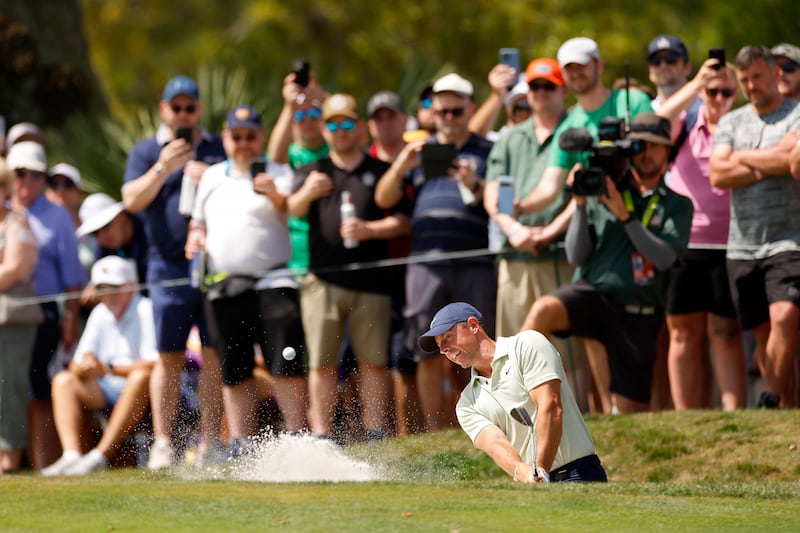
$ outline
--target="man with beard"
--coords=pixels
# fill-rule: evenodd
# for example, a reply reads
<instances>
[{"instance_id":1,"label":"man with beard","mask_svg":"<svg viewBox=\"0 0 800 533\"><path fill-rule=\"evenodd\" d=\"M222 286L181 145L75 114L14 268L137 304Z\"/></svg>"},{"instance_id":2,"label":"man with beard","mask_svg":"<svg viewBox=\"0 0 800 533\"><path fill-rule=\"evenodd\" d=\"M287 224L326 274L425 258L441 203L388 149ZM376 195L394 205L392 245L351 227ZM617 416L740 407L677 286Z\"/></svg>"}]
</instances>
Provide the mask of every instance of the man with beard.
<instances>
[{"instance_id":1,"label":"man with beard","mask_svg":"<svg viewBox=\"0 0 800 533\"><path fill-rule=\"evenodd\" d=\"M766 46L745 46L738 52L735 62L737 79L750 104L729 113L720 120L710 161L710 181L713 186L731 189L731 218L728 237L727 264L733 298L742 329L752 329L756 342L756 354L760 359L764 388L758 403L760 407L772 408L791 405L789 383L797 351L800 319L800 216L796 207L800 201L800 182L790 176L790 153L800 137L800 108L797 101L781 94L778 84L779 68L775 58Z\"/></svg>"},{"instance_id":2,"label":"man with beard","mask_svg":"<svg viewBox=\"0 0 800 533\"><path fill-rule=\"evenodd\" d=\"M560 48L557 55L567 88L576 95L577 103L568 116L560 125L556 131L554 144L547 167L538 186L520 202L521 214L536 213L550 206L562 190L568 173L578 162L586 166L587 160L585 153L565 151L559 147L557 142L561 134L568 128L586 128L596 139L600 121L606 117L616 117L624 120L629 116L634 117L639 113L652 111L649 98L644 92L633 90L628 94L623 90L611 90L604 85L601 78L604 68L597 43L587 37L576 37L565 42Z\"/></svg>"},{"instance_id":3,"label":"man with beard","mask_svg":"<svg viewBox=\"0 0 800 533\"><path fill-rule=\"evenodd\" d=\"M669 120L650 113L643 113L634 118L629 138L640 141L640 150L631 157L632 168L617 182L606 176L606 193L598 196L574 196L577 207L566 236L567 259L578 267L575 283L564 286L535 302L528 317L531 327L547 335L572 335L598 340L608 352L610 375L610 391L620 413L646 410L649 404L653 367L656 356L656 338L663 321L663 301L665 272L686 249L689 238L693 208L690 200L671 191L663 183L671 145Z\"/></svg>"}]
</instances>

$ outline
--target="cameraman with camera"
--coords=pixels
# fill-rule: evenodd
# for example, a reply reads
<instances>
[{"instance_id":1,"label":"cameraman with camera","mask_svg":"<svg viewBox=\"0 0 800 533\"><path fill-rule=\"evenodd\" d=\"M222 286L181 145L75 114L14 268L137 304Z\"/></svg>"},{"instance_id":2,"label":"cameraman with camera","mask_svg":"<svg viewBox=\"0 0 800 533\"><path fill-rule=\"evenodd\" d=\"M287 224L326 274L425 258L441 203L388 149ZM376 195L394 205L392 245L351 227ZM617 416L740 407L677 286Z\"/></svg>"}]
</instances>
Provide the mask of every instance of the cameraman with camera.
<instances>
[{"instance_id":1,"label":"cameraman with camera","mask_svg":"<svg viewBox=\"0 0 800 533\"><path fill-rule=\"evenodd\" d=\"M663 182L671 146L670 121L649 112L635 116L627 139L590 144L592 168L576 173L576 182L572 188L577 207L567 232L566 247L568 260L578 267L575 283L564 286L534 303L526 323L546 335L573 335L599 341L608 353L612 399L621 413L640 411L648 409L657 335L663 322L664 273L687 247L693 211L692 201L667 189ZM604 174L603 187L597 187L597 175ZM629 156L631 169L622 170ZM579 132L571 131L573 138L580 138Z\"/></svg>"}]
</instances>

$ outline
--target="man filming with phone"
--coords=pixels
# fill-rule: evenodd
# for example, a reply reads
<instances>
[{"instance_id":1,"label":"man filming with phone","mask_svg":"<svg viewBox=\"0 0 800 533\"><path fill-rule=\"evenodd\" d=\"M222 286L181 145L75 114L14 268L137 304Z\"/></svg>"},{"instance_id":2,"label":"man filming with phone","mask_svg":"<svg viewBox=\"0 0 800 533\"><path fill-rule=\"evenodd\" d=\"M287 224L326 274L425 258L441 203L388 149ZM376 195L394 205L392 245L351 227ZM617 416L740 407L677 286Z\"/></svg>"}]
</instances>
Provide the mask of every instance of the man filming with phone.
<instances>
[{"instance_id":1,"label":"man filming with phone","mask_svg":"<svg viewBox=\"0 0 800 533\"><path fill-rule=\"evenodd\" d=\"M433 108L435 112L436 134L427 141L421 140L407 144L389 169L380 179L376 188L376 203L383 208L389 208L410 196L414 202L411 224L411 255L418 255L487 249L488 243L488 216L481 202L487 156L491 148L489 141L470 132L467 125L475 109L473 84L453 72L434 82ZM427 328L434 313L445 303L452 300L471 300L483 309L490 329L494 327L495 291L493 260L489 255L462 259L438 260L434 262L409 264L406 273L406 306L404 314L409 323L408 348L414 350L417 363L417 380L422 410L427 429L431 431L441 429L446 423L444 415L453 409L446 407L445 388L445 367L435 353L425 353L417 346L416 339ZM451 389L457 390L461 385L451 384Z\"/></svg>"},{"instance_id":2,"label":"man filming with phone","mask_svg":"<svg viewBox=\"0 0 800 533\"><path fill-rule=\"evenodd\" d=\"M218 359L212 348L203 313L203 297L199 290L190 286L166 287L161 282L189 277L189 261L183 256L188 227L188 215L180 212L182 189L193 192L189 186L198 181L207 167L226 158L220 140L199 127L203 109L197 82L186 76L176 76L166 83L159 107L162 123L155 135L137 143L128 156L122 190L122 198L126 209L132 213L142 213L149 245L149 259L147 276L156 324L157 347L160 355L151 376L151 402L155 438L147 466L153 470L169 466L175 461L175 451L170 440L177 414L180 391L180 376L184 366L186 341L193 325L199 326L203 348L203 366L200 389L202 418L201 423L202 443L201 454L216 442L219 431L221 399ZM184 197L184 201L193 200L193 195Z\"/></svg>"},{"instance_id":3,"label":"man filming with phone","mask_svg":"<svg viewBox=\"0 0 800 533\"><path fill-rule=\"evenodd\" d=\"M691 200L668 189L663 181L672 144L670 120L649 113L636 115L627 138L632 142L631 170L613 178L605 175L605 191L589 197L573 193L577 207L566 234L566 250L569 261L578 267L576 283L562 287L535 302L528 317L530 327L550 337L572 335L598 340L607 351L612 399L621 413L647 410L649 404L653 367L656 355L656 338L663 321L665 272L687 248L693 211Z\"/></svg>"}]
</instances>

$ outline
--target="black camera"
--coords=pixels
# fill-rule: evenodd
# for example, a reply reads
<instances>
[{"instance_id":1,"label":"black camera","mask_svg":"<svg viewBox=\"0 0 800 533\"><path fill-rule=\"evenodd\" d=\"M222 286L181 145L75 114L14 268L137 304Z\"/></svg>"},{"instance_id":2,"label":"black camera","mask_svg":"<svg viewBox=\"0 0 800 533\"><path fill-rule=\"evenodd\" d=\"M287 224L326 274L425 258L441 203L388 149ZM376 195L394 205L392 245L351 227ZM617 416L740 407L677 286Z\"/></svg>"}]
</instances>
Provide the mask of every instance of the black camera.
<instances>
[{"instance_id":1,"label":"black camera","mask_svg":"<svg viewBox=\"0 0 800 533\"><path fill-rule=\"evenodd\" d=\"M609 117L601 119L598 129L598 138L596 142L588 130L584 128L568 128L559 136L559 147L563 150L573 152L589 152L589 166L576 172L571 190L575 194L581 196L599 196L606 193L606 176L610 177L616 184L620 184L629 167L629 157L641 151L642 142L635 139L627 139L624 120L616 117Z\"/></svg>"}]
</instances>

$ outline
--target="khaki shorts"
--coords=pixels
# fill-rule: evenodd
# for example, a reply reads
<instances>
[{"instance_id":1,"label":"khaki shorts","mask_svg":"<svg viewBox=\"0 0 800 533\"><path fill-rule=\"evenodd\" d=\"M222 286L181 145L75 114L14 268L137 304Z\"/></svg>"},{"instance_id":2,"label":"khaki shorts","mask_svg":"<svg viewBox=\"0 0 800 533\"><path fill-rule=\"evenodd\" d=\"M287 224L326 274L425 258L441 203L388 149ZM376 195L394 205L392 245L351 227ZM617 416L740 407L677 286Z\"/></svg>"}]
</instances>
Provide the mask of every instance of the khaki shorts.
<instances>
[{"instance_id":1,"label":"khaki shorts","mask_svg":"<svg viewBox=\"0 0 800 533\"><path fill-rule=\"evenodd\" d=\"M386 366L388 362L390 322L391 316L391 300L389 295L350 290L323 281L310 273L304 277L301 293L301 311L309 358L309 367L313 369L337 366L339 350L343 337L345 322L349 325L350 340L357 361L377 366Z\"/></svg>"},{"instance_id":2,"label":"khaki shorts","mask_svg":"<svg viewBox=\"0 0 800 533\"><path fill-rule=\"evenodd\" d=\"M508 337L518 333L530 308L535 300L556 290L561 286L571 283L575 268L564 259L553 259L545 261L523 261L502 259L498 264L496 336ZM583 340L551 338L551 341L562 356L566 367L571 370L583 366L586 357Z\"/></svg>"}]
</instances>

